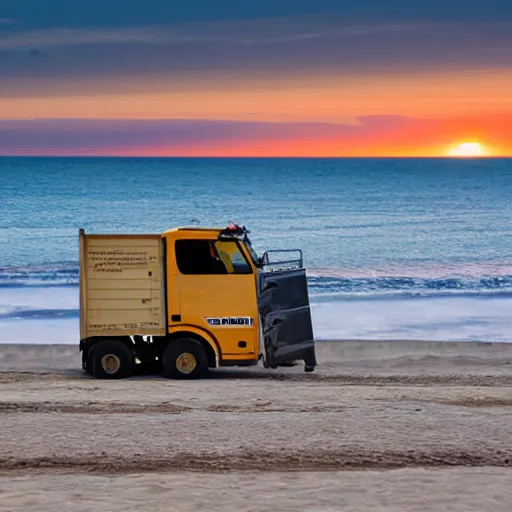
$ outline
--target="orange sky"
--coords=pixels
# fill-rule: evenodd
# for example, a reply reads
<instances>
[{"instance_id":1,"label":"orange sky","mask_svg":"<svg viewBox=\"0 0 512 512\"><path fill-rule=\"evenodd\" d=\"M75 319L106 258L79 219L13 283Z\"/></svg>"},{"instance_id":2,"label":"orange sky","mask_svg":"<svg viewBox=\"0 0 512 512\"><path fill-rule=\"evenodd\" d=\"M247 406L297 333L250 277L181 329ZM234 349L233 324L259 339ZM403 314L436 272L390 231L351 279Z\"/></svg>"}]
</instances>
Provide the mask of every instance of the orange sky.
<instances>
[{"instance_id":1,"label":"orange sky","mask_svg":"<svg viewBox=\"0 0 512 512\"><path fill-rule=\"evenodd\" d=\"M86 95L82 92L54 95L0 98L0 118L27 120L41 118L64 119L117 119L140 120L153 119L220 120L271 123L325 123L358 126L360 117L370 116L376 120L382 115L382 124L346 137L313 130L295 136L295 140L267 135L263 126L258 136L248 140L209 140L198 134L196 143L162 145L157 143L124 147L115 144L108 148L86 148L87 154L131 155L256 156L443 156L454 142L477 141L485 146L490 156L512 155L512 115L512 96L511 91L512 71L494 70L486 73L453 72L440 75L427 74L361 75L348 78L325 77L313 79L306 77L293 83L284 79L278 82L260 79L252 83L218 85L212 90L196 87L164 91L146 92L143 87L131 92ZM58 141L44 152L81 154L72 148L59 147ZM411 122L397 124L386 121L389 115L407 117Z\"/></svg>"},{"instance_id":2,"label":"orange sky","mask_svg":"<svg viewBox=\"0 0 512 512\"><path fill-rule=\"evenodd\" d=\"M349 122L360 116L395 115L426 119L482 115L493 115L512 112L512 70L495 69L484 71L456 71L436 73L359 74L339 76L307 76L294 79L263 77L248 81L205 82L199 77L189 84L182 84L178 87L161 77L154 77L159 86L156 90L146 90L153 80L151 76L145 78L146 83L139 83L134 79L128 92L120 79L100 82L94 90L94 82L89 82L87 91L74 89L72 85L56 84L53 90L41 95L34 91L31 95L0 97L0 119L64 118L111 119L205 119L312 122ZM110 92L101 92L102 88Z\"/></svg>"}]
</instances>

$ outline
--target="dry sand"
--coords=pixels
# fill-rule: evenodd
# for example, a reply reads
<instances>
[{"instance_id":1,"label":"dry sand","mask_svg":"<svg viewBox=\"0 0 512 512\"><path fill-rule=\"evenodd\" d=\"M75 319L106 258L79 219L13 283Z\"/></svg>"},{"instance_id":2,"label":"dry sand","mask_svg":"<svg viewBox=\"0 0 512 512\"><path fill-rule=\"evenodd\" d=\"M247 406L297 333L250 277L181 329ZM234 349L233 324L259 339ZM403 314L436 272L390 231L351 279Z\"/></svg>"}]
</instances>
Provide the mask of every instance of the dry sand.
<instances>
[{"instance_id":1,"label":"dry sand","mask_svg":"<svg viewBox=\"0 0 512 512\"><path fill-rule=\"evenodd\" d=\"M0 345L0 511L97 511L131 510L316 511L355 510L390 511L511 511L512 503L512 344L401 342L320 342L317 349L320 366L314 374L305 374L301 368L266 370L261 368L220 370L203 380L188 382L141 376L121 381L99 381L82 374L77 347Z\"/></svg>"}]
</instances>

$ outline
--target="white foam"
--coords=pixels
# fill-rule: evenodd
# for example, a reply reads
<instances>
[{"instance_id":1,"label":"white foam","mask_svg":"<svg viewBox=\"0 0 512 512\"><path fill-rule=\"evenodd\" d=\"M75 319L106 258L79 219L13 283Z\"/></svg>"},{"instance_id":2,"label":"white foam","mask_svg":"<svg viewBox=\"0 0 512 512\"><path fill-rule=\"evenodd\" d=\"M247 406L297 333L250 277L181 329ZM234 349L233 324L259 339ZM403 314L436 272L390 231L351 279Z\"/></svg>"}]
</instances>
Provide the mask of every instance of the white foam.
<instances>
[{"instance_id":1,"label":"white foam","mask_svg":"<svg viewBox=\"0 0 512 512\"><path fill-rule=\"evenodd\" d=\"M31 344L76 344L78 347L79 339L79 323L78 319L68 319L50 320L9 320L0 322L0 344L10 343Z\"/></svg>"},{"instance_id":2,"label":"white foam","mask_svg":"<svg viewBox=\"0 0 512 512\"><path fill-rule=\"evenodd\" d=\"M0 320L0 343L69 344L79 344L79 318L17 319L15 313L24 311L67 310L77 310L79 306L79 298L78 287L47 287L41 288L24 287L20 288L6 288L0 289L0 315L12 314L10 318Z\"/></svg>"},{"instance_id":3,"label":"white foam","mask_svg":"<svg viewBox=\"0 0 512 512\"><path fill-rule=\"evenodd\" d=\"M7 288L0 288L0 315L13 311L22 310L71 310L78 309L79 305L79 291L78 287L73 287L61 286L59 287L43 287L39 288L33 287Z\"/></svg>"},{"instance_id":4,"label":"white foam","mask_svg":"<svg viewBox=\"0 0 512 512\"><path fill-rule=\"evenodd\" d=\"M512 298L443 297L441 298L418 298L383 300L354 300L312 304L312 310L314 330L317 339L360 339L365 340L404 339L443 341L479 341L512 342Z\"/></svg>"}]
</instances>

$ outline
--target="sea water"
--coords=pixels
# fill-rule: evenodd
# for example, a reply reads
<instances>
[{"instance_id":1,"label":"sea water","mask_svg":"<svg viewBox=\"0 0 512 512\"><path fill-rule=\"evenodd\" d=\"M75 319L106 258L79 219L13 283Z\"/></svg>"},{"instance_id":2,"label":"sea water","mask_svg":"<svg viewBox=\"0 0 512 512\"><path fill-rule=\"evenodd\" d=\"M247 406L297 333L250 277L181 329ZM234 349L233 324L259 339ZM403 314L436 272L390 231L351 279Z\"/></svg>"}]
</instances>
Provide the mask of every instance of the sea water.
<instances>
[{"instance_id":1,"label":"sea water","mask_svg":"<svg viewBox=\"0 0 512 512\"><path fill-rule=\"evenodd\" d=\"M302 248L307 266L315 334L317 338L512 341L512 160L502 159L175 159L115 158L0 158L0 342L76 343L78 339L78 228L90 233L158 233L175 226L225 226L229 220L247 226L256 250Z\"/></svg>"}]
</instances>

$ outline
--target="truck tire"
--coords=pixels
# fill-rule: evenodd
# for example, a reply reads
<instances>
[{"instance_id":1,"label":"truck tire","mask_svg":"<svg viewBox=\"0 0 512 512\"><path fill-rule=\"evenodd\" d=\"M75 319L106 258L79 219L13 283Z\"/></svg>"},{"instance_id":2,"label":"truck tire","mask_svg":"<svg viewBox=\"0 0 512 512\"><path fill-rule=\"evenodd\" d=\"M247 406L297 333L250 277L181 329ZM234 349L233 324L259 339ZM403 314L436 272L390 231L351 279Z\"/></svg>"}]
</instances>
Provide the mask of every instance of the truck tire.
<instances>
[{"instance_id":1,"label":"truck tire","mask_svg":"<svg viewBox=\"0 0 512 512\"><path fill-rule=\"evenodd\" d=\"M165 350L163 354L163 376L168 378L181 379L195 379L203 376L208 370L208 362L207 355L203 346L199 341L192 339L184 338L170 342Z\"/></svg>"},{"instance_id":2,"label":"truck tire","mask_svg":"<svg viewBox=\"0 0 512 512\"><path fill-rule=\"evenodd\" d=\"M132 353L128 347L123 343L119 341L104 341L96 344L92 349L92 373L94 377L102 379L115 379L124 378L130 376L133 370L133 358Z\"/></svg>"},{"instance_id":3,"label":"truck tire","mask_svg":"<svg viewBox=\"0 0 512 512\"><path fill-rule=\"evenodd\" d=\"M93 376L93 361L94 353L92 347L83 358L83 368L88 375Z\"/></svg>"}]
</instances>

